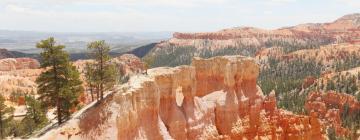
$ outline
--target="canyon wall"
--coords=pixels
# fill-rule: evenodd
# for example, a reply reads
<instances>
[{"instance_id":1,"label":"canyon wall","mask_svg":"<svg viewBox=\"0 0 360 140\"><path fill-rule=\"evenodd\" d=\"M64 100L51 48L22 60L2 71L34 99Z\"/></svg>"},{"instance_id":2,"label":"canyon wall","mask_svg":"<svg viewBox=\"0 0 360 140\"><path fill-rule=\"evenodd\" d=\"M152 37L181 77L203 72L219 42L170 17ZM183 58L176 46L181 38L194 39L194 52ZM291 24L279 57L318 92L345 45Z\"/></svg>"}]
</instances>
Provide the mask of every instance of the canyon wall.
<instances>
[{"instance_id":1,"label":"canyon wall","mask_svg":"<svg viewBox=\"0 0 360 140\"><path fill-rule=\"evenodd\" d=\"M174 33L173 38L167 41L159 43L157 47L176 46L194 46L197 48L201 48L206 47L214 49L227 47L231 46L235 47L236 46L240 47L242 46L263 47L275 45L281 45L289 46L289 44L302 45L327 44L345 42L356 44L360 43L360 23L359 25L360 14L353 14L344 16L332 22L328 23L308 24L304 24L272 30L268 30L251 27L241 27L221 30L217 32L199 33Z\"/></svg>"},{"instance_id":2,"label":"canyon wall","mask_svg":"<svg viewBox=\"0 0 360 140\"><path fill-rule=\"evenodd\" d=\"M30 58L7 58L5 59L0 59L0 71L8 71L24 69L36 69L40 67L40 65L38 61L34 59Z\"/></svg>"},{"instance_id":3,"label":"canyon wall","mask_svg":"<svg viewBox=\"0 0 360 140\"><path fill-rule=\"evenodd\" d=\"M173 68L161 67L148 70L148 75L137 75L132 77L127 84L115 87L114 91L103 101L79 114L59 128L54 129L39 138L43 139L151 139L155 140L162 139L281 139L324 139L323 125L317 117L317 113L313 112L310 116L296 115L276 107L276 100L274 91L268 96L264 96L256 81L259 74L259 67L253 59L240 56L228 56L224 57L216 57L209 59L194 58L191 66L181 66Z\"/></svg>"}]
</instances>

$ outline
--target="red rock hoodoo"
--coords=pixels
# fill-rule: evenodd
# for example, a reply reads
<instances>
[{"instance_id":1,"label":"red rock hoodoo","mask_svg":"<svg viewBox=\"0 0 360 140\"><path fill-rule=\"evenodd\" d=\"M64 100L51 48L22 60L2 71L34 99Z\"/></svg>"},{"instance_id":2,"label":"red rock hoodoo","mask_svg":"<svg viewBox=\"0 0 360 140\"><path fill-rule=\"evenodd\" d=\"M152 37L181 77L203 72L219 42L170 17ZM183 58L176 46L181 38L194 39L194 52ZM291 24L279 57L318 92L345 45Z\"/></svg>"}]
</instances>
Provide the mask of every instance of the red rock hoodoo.
<instances>
[{"instance_id":1,"label":"red rock hoodoo","mask_svg":"<svg viewBox=\"0 0 360 140\"><path fill-rule=\"evenodd\" d=\"M61 127L50 131L40 138L45 139L68 139L68 133L75 133L69 139L151 139L155 140L162 139L263 139L315 139L324 139L324 132L323 127L315 113L309 116L297 115L277 108L275 95L274 91L268 96L264 96L260 88L255 84L259 73L259 67L253 59L239 56L226 56L207 59L194 58L191 66L181 66L173 68L162 67L148 70L148 75L141 75L133 76L126 85L119 87L104 101L95 107L89 109L81 115L71 120Z\"/></svg>"}]
</instances>

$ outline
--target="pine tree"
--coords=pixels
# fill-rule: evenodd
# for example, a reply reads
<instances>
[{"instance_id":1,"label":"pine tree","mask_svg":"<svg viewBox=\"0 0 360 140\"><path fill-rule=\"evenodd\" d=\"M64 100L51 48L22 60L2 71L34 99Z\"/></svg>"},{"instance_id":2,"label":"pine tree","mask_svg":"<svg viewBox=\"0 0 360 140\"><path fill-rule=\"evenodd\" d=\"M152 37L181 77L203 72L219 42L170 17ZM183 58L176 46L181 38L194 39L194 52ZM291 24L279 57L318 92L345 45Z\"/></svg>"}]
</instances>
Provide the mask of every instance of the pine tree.
<instances>
[{"instance_id":1,"label":"pine tree","mask_svg":"<svg viewBox=\"0 0 360 140\"><path fill-rule=\"evenodd\" d=\"M6 106L5 103L5 99L1 94L0 96L0 139L4 138L6 135L5 129L6 129L9 122L13 119L13 114L12 116L14 109L14 108Z\"/></svg>"},{"instance_id":2,"label":"pine tree","mask_svg":"<svg viewBox=\"0 0 360 140\"><path fill-rule=\"evenodd\" d=\"M31 134L33 131L44 126L48 121L46 115L46 111L43 107L40 101L36 100L34 97L30 96L27 96L25 97L27 110L25 118L22 121L23 125L24 123L25 128L24 128L26 132Z\"/></svg>"},{"instance_id":3,"label":"pine tree","mask_svg":"<svg viewBox=\"0 0 360 140\"><path fill-rule=\"evenodd\" d=\"M106 44L104 40L100 41L95 41L88 44L88 49L90 52L90 56L95 59L95 61L94 65L95 69L94 74L97 75L95 81L97 85L99 91L100 97L100 99L103 99L104 91L108 90L114 86L116 82L117 73L115 67L115 65L111 64L110 61L111 57L109 55L110 49L110 45Z\"/></svg>"},{"instance_id":4,"label":"pine tree","mask_svg":"<svg viewBox=\"0 0 360 140\"><path fill-rule=\"evenodd\" d=\"M85 78L87 85L88 89L89 88L92 101L94 101L94 95L93 95L96 88L95 81L96 83L95 79L96 81L96 76L94 72L95 72L94 65L92 63L88 62L85 65ZM98 96L98 91L97 94Z\"/></svg>"},{"instance_id":5,"label":"pine tree","mask_svg":"<svg viewBox=\"0 0 360 140\"><path fill-rule=\"evenodd\" d=\"M56 45L54 38L50 38L37 43L37 48L44 50L40 54L42 60L41 67L42 68L46 69L46 71L42 72L40 76L37 78L36 82L38 85L38 94L40 95L39 99L46 105L56 107L56 112L58 121L58 125L62 123L64 119L68 119L70 116L70 109L74 107L78 104L78 100L79 95L83 90L82 83L79 78L80 76L79 72L76 69L70 62L68 53L63 50L66 47L62 45Z\"/></svg>"}]
</instances>

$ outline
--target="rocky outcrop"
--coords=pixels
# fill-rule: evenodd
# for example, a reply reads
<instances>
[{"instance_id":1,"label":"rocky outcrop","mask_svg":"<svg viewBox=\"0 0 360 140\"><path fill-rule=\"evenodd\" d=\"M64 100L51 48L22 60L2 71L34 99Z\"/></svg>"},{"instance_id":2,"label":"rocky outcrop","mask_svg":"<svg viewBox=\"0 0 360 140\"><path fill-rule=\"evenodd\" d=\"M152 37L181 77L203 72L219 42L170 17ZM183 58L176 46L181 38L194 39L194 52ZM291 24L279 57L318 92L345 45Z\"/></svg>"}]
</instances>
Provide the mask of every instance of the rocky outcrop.
<instances>
[{"instance_id":1,"label":"rocky outcrop","mask_svg":"<svg viewBox=\"0 0 360 140\"><path fill-rule=\"evenodd\" d=\"M119 74L120 74L123 76L130 76L139 73L143 72L145 69L145 65L142 61L141 59L136 56L132 54L123 54L123 55L116 57L111 60L111 63L115 64L118 70L119 70Z\"/></svg>"},{"instance_id":2,"label":"rocky outcrop","mask_svg":"<svg viewBox=\"0 0 360 140\"><path fill-rule=\"evenodd\" d=\"M71 120L62 127L52 130L40 138L43 139L155 139L259 139L323 139L324 132L322 124L317 118L317 114L313 113L309 116L295 115L290 112L276 108L276 101L274 91L268 96L264 96L260 88L256 84L256 80L259 74L259 67L253 59L239 56L228 56L206 59L194 58L191 66L181 66L173 68L160 67L148 70L148 75L141 75L133 76L127 84L116 88L114 92L101 103Z\"/></svg>"},{"instance_id":3,"label":"rocky outcrop","mask_svg":"<svg viewBox=\"0 0 360 140\"><path fill-rule=\"evenodd\" d=\"M349 130L343 127L342 128L342 123L340 118L340 114L344 112L344 107L347 106L350 114L360 111L360 102L358 102L354 96L346 94L333 92L334 91L331 91L327 93L313 92L308 95L305 105L305 109L309 112L315 112L320 115L317 116L324 122L328 124L325 125L334 127L337 135L347 135L349 132Z\"/></svg>"},{"instance_id":4,"label":"rocky outcrop","mask_svg":"<svg viewBox=\"0 0 360 140\"><path fill-rule=\"evenodd\" d=\"M30 58L8 58L6 59L0 59L0 71L8 71L24 69L35 69L39 68L40 65L38 61L34 59Z\"/></svg>"},{"instance_id":5,"label":"rocky outcrop","mask_svg":"<svg viewBox=\"0 0 360 140\"><path fill-rule=\"evenodd\" d=\"M12 94L17 93L21 94L25 94L36 93L36 88L37 86L35 82L36 79L40 74L42 70L38 69L21 69L23 70L4 71L0 71L0 93L6 97L7 98Z\"/></svg>"},{"instance_id":6,"label":"rocky outcrop","mask_svg":"<svg viewBox=\"0 0 360 140\"><path fill-rule=\"evenodd\" d=\"M145 65L140 58L132 54L123 54L123 55L116 57L113 58L109 61L116 66L116 68L121 76L130 76L139 73L143 72L145 69ZM85 73L85 67L86 63L94 63L94 61L90 59L86 59L88 60L78 60L73 63L81 73Z\"/></svg>"},{"instance_id":7,"label":"rocky outcrop","mask_svg":"<svg viewBox=\"0 0 360 140\"><path fill-rule=\"evenodd\" d=\"M321 114L324 115L326 114L327 108L338 108L341 114L346 104L349 108L349 110L350 114L352 112L359 111L360 109L360 104L354 96L346 94L333 92L334 91L330 91L327 93L319 93L315 92L310 94L309 95L307 99L307 103L305 106L306 109L310 111L313 110L315 110Z\"/></svg>"}]
</instances>

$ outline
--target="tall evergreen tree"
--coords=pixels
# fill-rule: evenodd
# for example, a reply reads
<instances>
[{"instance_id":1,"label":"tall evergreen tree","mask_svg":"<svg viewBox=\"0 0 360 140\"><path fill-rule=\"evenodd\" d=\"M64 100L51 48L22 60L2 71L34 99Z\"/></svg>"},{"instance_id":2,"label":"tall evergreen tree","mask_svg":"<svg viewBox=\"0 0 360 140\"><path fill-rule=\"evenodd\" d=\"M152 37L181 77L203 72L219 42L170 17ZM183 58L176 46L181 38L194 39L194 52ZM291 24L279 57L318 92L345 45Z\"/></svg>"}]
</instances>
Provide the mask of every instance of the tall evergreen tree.
<instances>
[{"instance_id":1,"label":"tall evergreen tree","mask_svg":"<svg viewBox=\"0 0 360 140\"><path fill-rule=\"evenodd\" d=\"M99 93L95 91L96 89L95 80L96 80L95 69L93 64L89 62L88 61L85 65L85 78L87 85L87 86L90 91L90 93L92 101L94 101L94 94L93 96L94 92L96 92L98 97Z\"/></svg>"},{"instance_id":2,"label":"tall evergreen tree","mask_svg":"<svg viewBox=\"0 0 360 140\"><path fill-rule=\"evenodd\" d=\"M42 60L41 67L42 68L46 69L46 71L42 72L36 81L38 85L38 94L40 95L39 99L46 105L56 107L56 112L59 125L66 119L70 117L70 109L74 107L78 104L78 100L79 95L83 90L82 83L79 78L80 76L79 72L75 69L77 68L71 64L68 53L63 50L66 47L62 45L57 45L53 37L41 41L35 46L38 48L43 50L40 55Z\"/></svg>"},{"instance_id":3,"label":"tall evergreen tree","mask_svg":"<svg viewBox=\"0 0 360 140\"><path fill-rule=\"evenodd\" d=\"M90 56L95 60L94 66L95 68L94 74L96 75L95 78L95 82L97 85L99 89L100 99L103 99L104 91L108 90L114 86L116 82L116 73L115 65L111 64L110 62L111 58L109 54L110 50L110 46L103 40L101 41L95 41L88 44L88 48Z\"/></svg>"},{"instance_id":4,"label":"tall evergreen tree","mask_svg":"<svg viewBox=\"0 0 360 140\"><path fill-rule=\"evenodd\" d=\"M9 107L5 105L5 99L1 94L0 96L0 139L4 138L6 135L6 134L5 130L8 124L12 119L13 115L12 116L14 109L11 107Z\"/></svg>"}]
</instances>

